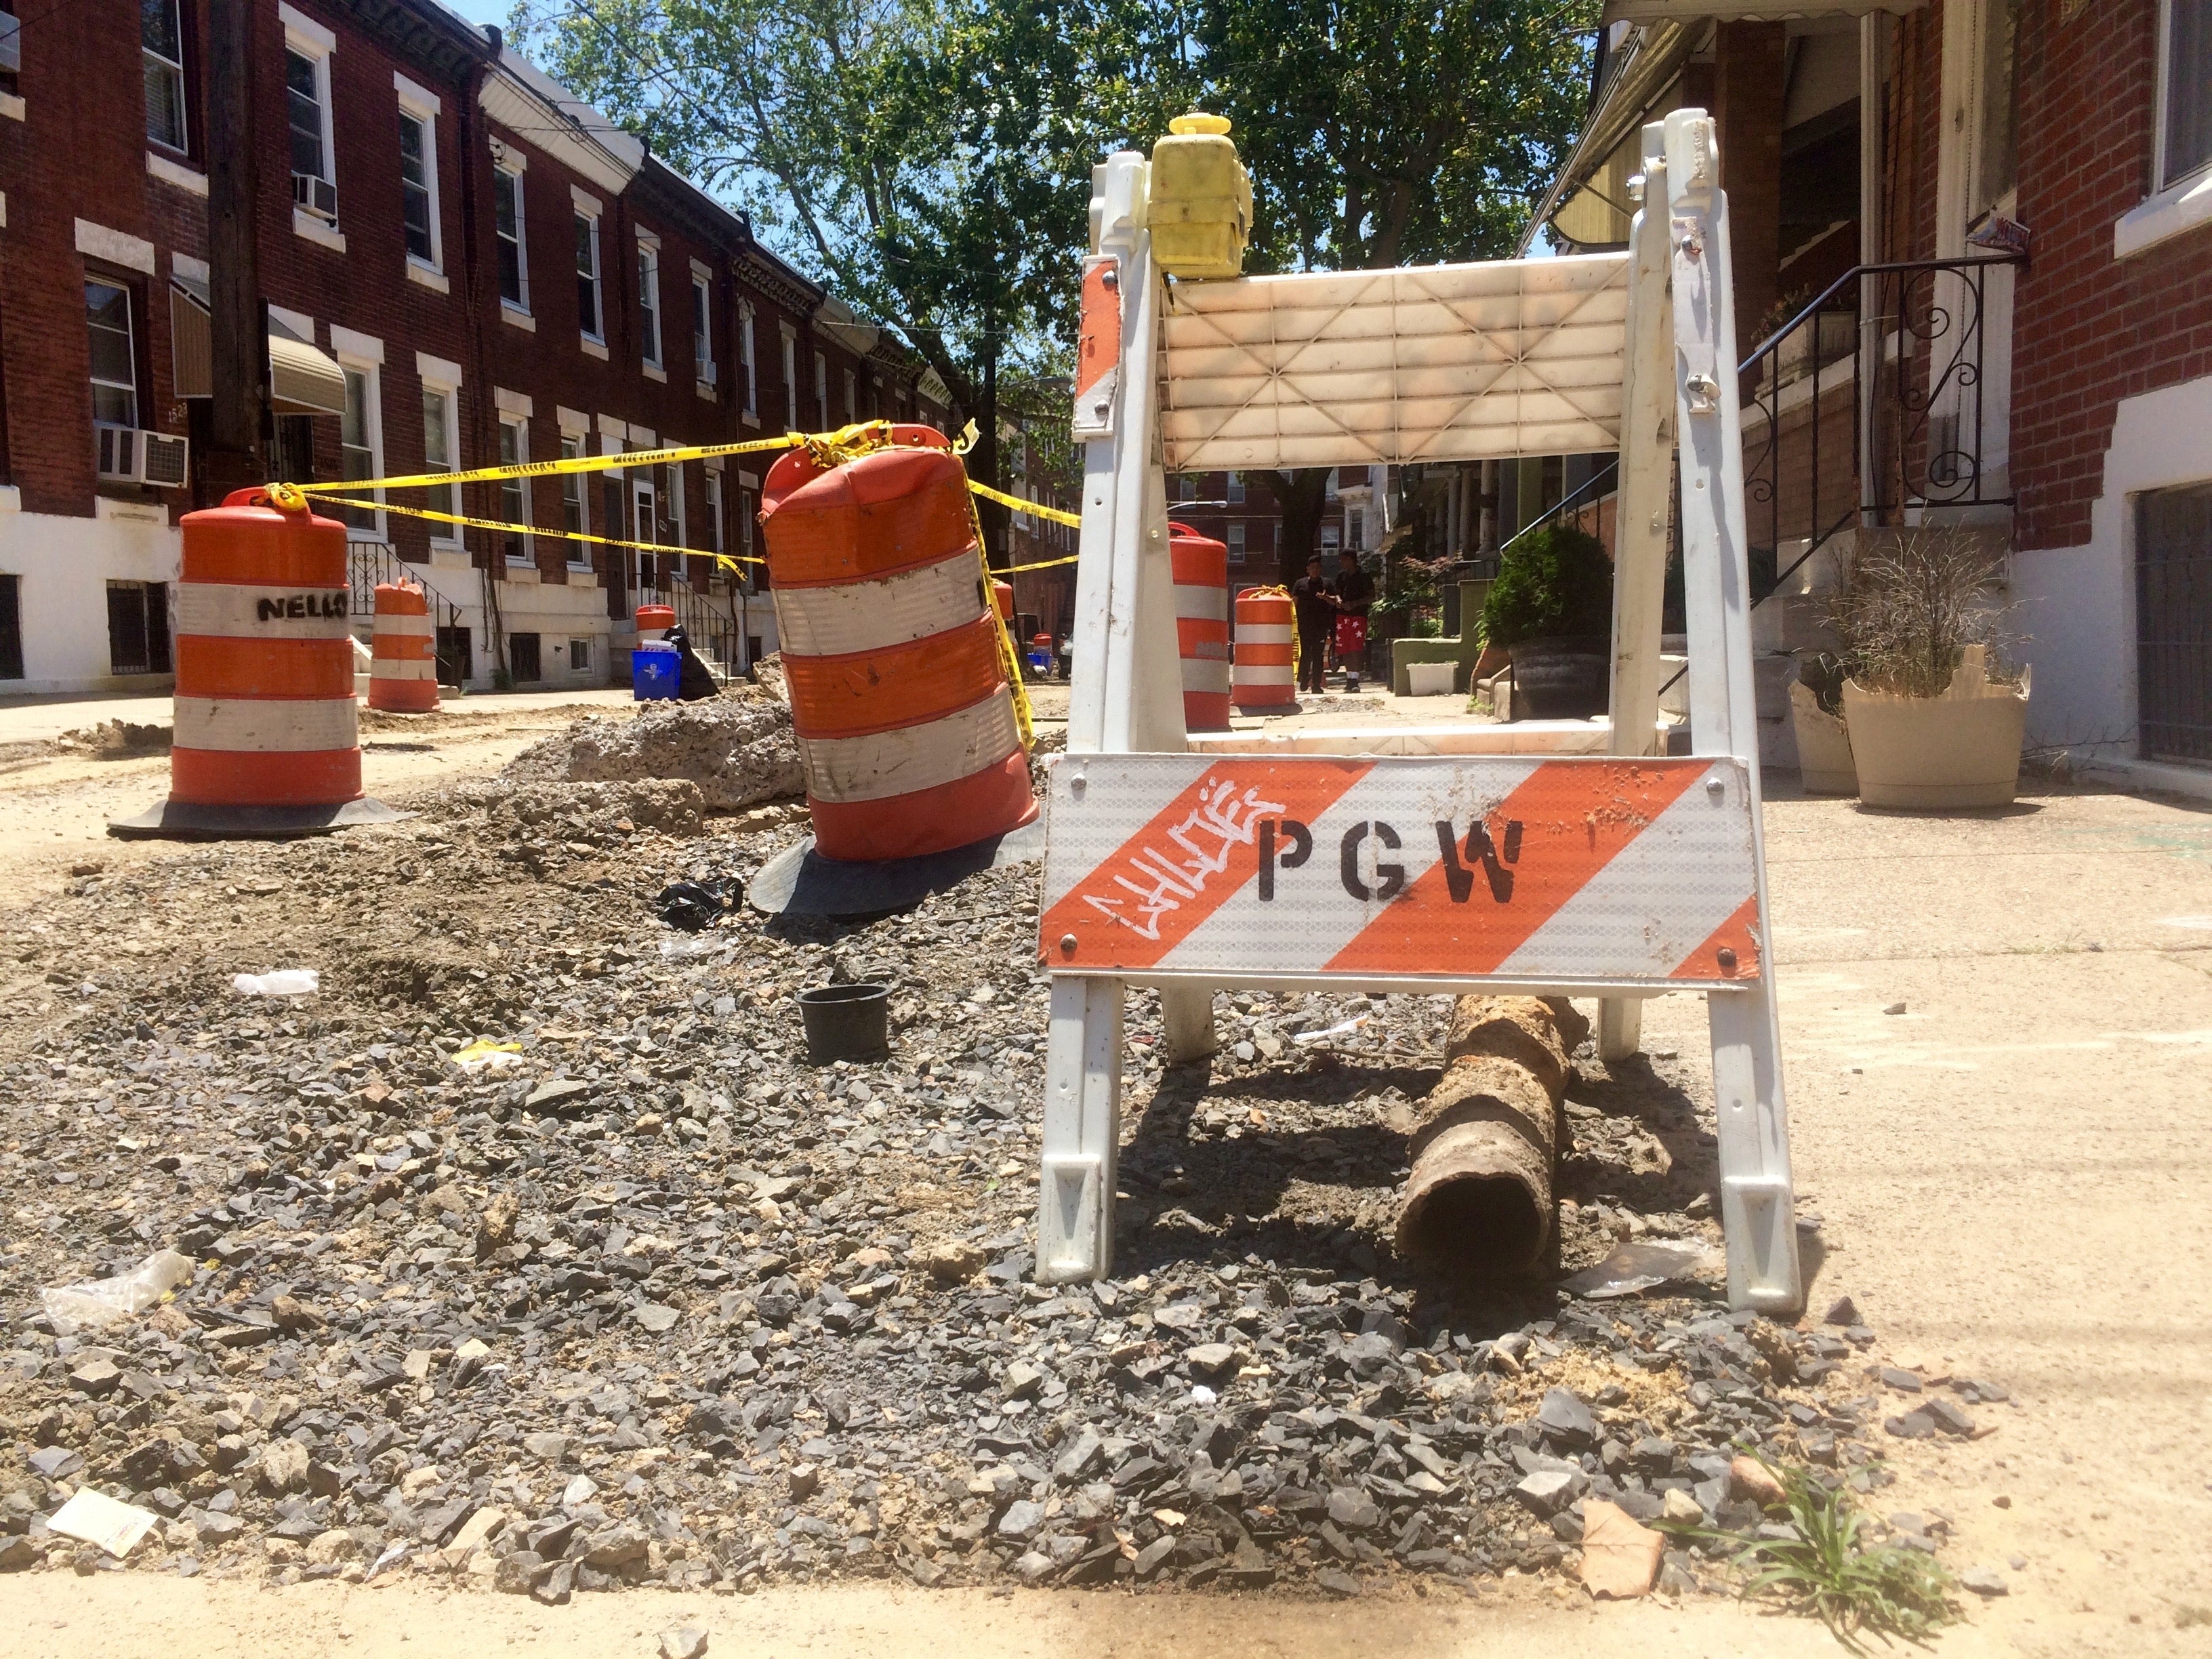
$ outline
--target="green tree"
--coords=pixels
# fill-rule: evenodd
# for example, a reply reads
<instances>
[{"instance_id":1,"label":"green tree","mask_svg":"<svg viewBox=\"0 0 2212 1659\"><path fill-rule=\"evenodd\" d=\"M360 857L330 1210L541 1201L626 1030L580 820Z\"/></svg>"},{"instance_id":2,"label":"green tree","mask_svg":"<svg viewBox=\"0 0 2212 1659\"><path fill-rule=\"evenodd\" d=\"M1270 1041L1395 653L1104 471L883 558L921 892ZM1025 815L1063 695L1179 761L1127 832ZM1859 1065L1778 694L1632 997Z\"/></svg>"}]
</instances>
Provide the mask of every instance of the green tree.
<instances>
[{"instance_id":1,"label":"green tree","mask_svg":"<svg viewBox=\"0 0 2212 1659\"><path fill-rule=\"evenodd\" d=\"M999 440L1002 378L1030 385L1072 338L1079 250L1087 243L1087 179L1095 158L1121 143L1122 115L1145 105L1132 66L1141 43L1110 9L1039 7L1016 0L520 0L515 15L517 40L566 83L649 141L655 152L748 210L760 234L934 368L950 391L956 422L975 419L980 436L968 465L986 483L1001 483ZM1003 545L1004 511L983 504L993 545Z\"/></svg>"}]
</instances>

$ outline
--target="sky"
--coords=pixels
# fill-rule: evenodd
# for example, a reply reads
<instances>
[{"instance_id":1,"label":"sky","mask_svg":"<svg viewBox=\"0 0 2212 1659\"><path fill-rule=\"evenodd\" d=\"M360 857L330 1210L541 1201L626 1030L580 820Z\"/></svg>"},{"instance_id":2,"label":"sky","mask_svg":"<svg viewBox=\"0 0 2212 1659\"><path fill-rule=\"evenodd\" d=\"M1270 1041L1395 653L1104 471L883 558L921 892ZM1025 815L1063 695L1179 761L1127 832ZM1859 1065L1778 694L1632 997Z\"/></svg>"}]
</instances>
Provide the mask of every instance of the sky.
<instances>
[{"instance_id":1,"label":"sky","mask_svg":"<svg viewBox=\"0 0 2212 1659\"><path fill-rule=\"evenodd\" d=\"M512 0L441 0L441 3L466 20L477 24L492 23L504 25L511 9Z\"/></svg>"}]
</instances>

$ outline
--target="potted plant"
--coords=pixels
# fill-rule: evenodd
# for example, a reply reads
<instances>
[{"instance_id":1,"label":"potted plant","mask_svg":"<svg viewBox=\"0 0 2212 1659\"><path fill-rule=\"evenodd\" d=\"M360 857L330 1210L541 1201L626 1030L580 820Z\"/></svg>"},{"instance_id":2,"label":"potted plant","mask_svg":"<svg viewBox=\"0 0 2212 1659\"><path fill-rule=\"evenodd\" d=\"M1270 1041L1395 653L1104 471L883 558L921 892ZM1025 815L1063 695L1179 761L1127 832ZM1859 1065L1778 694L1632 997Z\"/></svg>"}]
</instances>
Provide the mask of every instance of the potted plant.
<instances>
[{"instance_id":1,"label":"potted plant","mask_svg":"<svg viewBox=\"0 0 2212 1659\"><path fill-rule=\"evenodd\" d=\"M2008 605L2002 597L2002 554L1970 530L1917 529L1875 539L1855 554L1828 618L1844 642L1850 672L1843 688L1844 712L1862 800L1869 805L1927 809L1998 806L2011 804L2016 792L2029 688L2027 672L2007 665Z\"/></svg>"},{"instance_id":2,"label":"potted plant","mask_svg":"<svg viewBox=\"0 0 2212 1659\"><path fill-rule=\"evenodd\" d=\"M1808 793L1852 796L1859 791L1849 733L1843 711L1843 690L1850 673L1849 665L1832 653L1823 653L1799 661L1797 677L1789 690L1802 786Z\"/></svg>"},{"instance_id":3,"label":"potted plant","mask_svg":"<svg viewBox=\"0 0 2212 1659\"><path fill-rule=\"evenodd\" d=\"M1613 568L1603 545L1596 538L1570 526L1553 524L1526 532L1508 544L1484 605L1480 623L1485 646L1506 650L1512 664L1514 715L1547 719L1585 718L1606 713L1609 693Z\"/></svg>"}]
</instances>

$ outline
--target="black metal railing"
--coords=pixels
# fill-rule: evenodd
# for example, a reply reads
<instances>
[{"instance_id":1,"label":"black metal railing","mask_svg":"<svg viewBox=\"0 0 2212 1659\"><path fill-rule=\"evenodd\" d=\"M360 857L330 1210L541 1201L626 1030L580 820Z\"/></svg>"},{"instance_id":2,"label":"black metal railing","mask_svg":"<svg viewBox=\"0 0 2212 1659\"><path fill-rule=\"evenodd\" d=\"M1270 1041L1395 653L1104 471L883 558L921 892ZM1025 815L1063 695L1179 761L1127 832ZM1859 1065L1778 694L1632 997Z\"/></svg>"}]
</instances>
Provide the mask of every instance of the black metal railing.
<instances>
[{"instance_id":1,"label":"black metal railing","mask_svg":"<svg viewBox=\"0 0 2212 1659\"><path fill-rule=\"evenodd\" d=\"M1844 274L1753 349L1742 363L1745 493L1753 600L1763 600L1838 534L1862 521L1891 522L1906 507L2010 505L2012 496L1996 489L1984 459L1988 283L1991 270L2021 264L2019 255L1861 265ZM1879 356L1869 384L1863 307L1869 304ZM1792 541L1804 544L1787 568L1779 568L1780 550ZM1850 425L1846 439L1831 430L1845 414Z\"/></svg>"},{"instance_id":2,"label":"black metal railing","mask_svg":"<svg viewBox=\"0 0 2212 1659\"><path fill-rule=\"evenodd\" d=\"M690 645L719 680L728 681L742 673L742 637L736 617L728 607L726 589L721 596L694 586L684 574L675 573L665 591Z\"/></svg>"},{"instance_id":3,"label":"black metal railing","mask_svg":"<svg viewBox=\"0 0 2212 1659\"><path fill-rule=\"evenodd\" d=\"M349 540L349 609L354 618L368 618L373 628L375 588L380 584L396 584L405 579L422 587L430 604L439 680L447 684L465 684L473 665L465 660L465 643L456 648L456 637L462 626L460 607L425 579L418 568L406 564L386 541Z\"/></svg>"},{"instance_id":4,"label":"black metal railing","mask_svg":"<svg viewBox=\"0 0 2212 1659\"><path fill-rule=\"evenodd\" d=\"M1490 568L1483 574L1496 576L1498 561L1516 543L1540 527L1559 519L1618 474L1619 463L1617 458L1601 467L1581 485L1506 538L1493 556L1479 556L1468 562L1489 564Z\"/></svg>"}]
</instances>

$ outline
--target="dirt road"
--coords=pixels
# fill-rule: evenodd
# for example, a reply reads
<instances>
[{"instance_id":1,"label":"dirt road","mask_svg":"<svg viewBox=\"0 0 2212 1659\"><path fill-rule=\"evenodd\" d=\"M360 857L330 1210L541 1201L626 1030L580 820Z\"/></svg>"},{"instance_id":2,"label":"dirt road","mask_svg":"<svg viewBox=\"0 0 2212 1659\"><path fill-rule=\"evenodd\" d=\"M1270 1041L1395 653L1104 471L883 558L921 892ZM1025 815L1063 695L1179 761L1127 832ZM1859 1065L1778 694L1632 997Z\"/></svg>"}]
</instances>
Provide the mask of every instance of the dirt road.
<instances>
[{"instance_id":1,"label":"dirt road","mask_svg":"<svg viewBox=\"0 0 2212 1659\"><path fill-rule=\"evenodd\" d=\"M2011 1589L1940 1644L1946 1654L2212 1653L2212 1459L2202 1427L2212 1387L2212 1226L2203 1200L2212 1178L2212 814L2117 795L2044 796L2002 814L1942 819L1882 815L1776 792L1768 811L1769 849L1798 1186L1825 1218L1809 1293L1814 1313L1846 1293L1883 1337L1878 1356L2001 1382L2016 1403L1981 1412L1996 1433L1935 1454L1899 1441L1880 1513L1914 1509L1952 1523L1954 1565L1994 1566ZM646 1591L587 1597L556 1612L495 1596L455 1601L416 1580L388 1589L307 1584L281 1591L148 1576L39 1574L0 1580L12 1651L62 1656L251 1650L441 1653L507 1643L549 1651L649 1655L662 1627L694 1621L714 1632L717 1654L1099 1651L1314 1655L1412 1645L1442 1654L1522 1653L1547 1644L1656 1655L1833 1652L1825 1634L1713 1604L1595 1608L1523 1587L1378 1604L1182 1597L782 1588L745 1599ZM41 881L64 869L103 812L159 791L161 763L46 760L0 775L0 879ZM376 787L496 765L562 713L507 713L417 750L370 752ZM1674 997L1648 1010L1646 1048L1693 1057L1704 1045L1701 1005Z\"/></svg>"}]
</instances>

